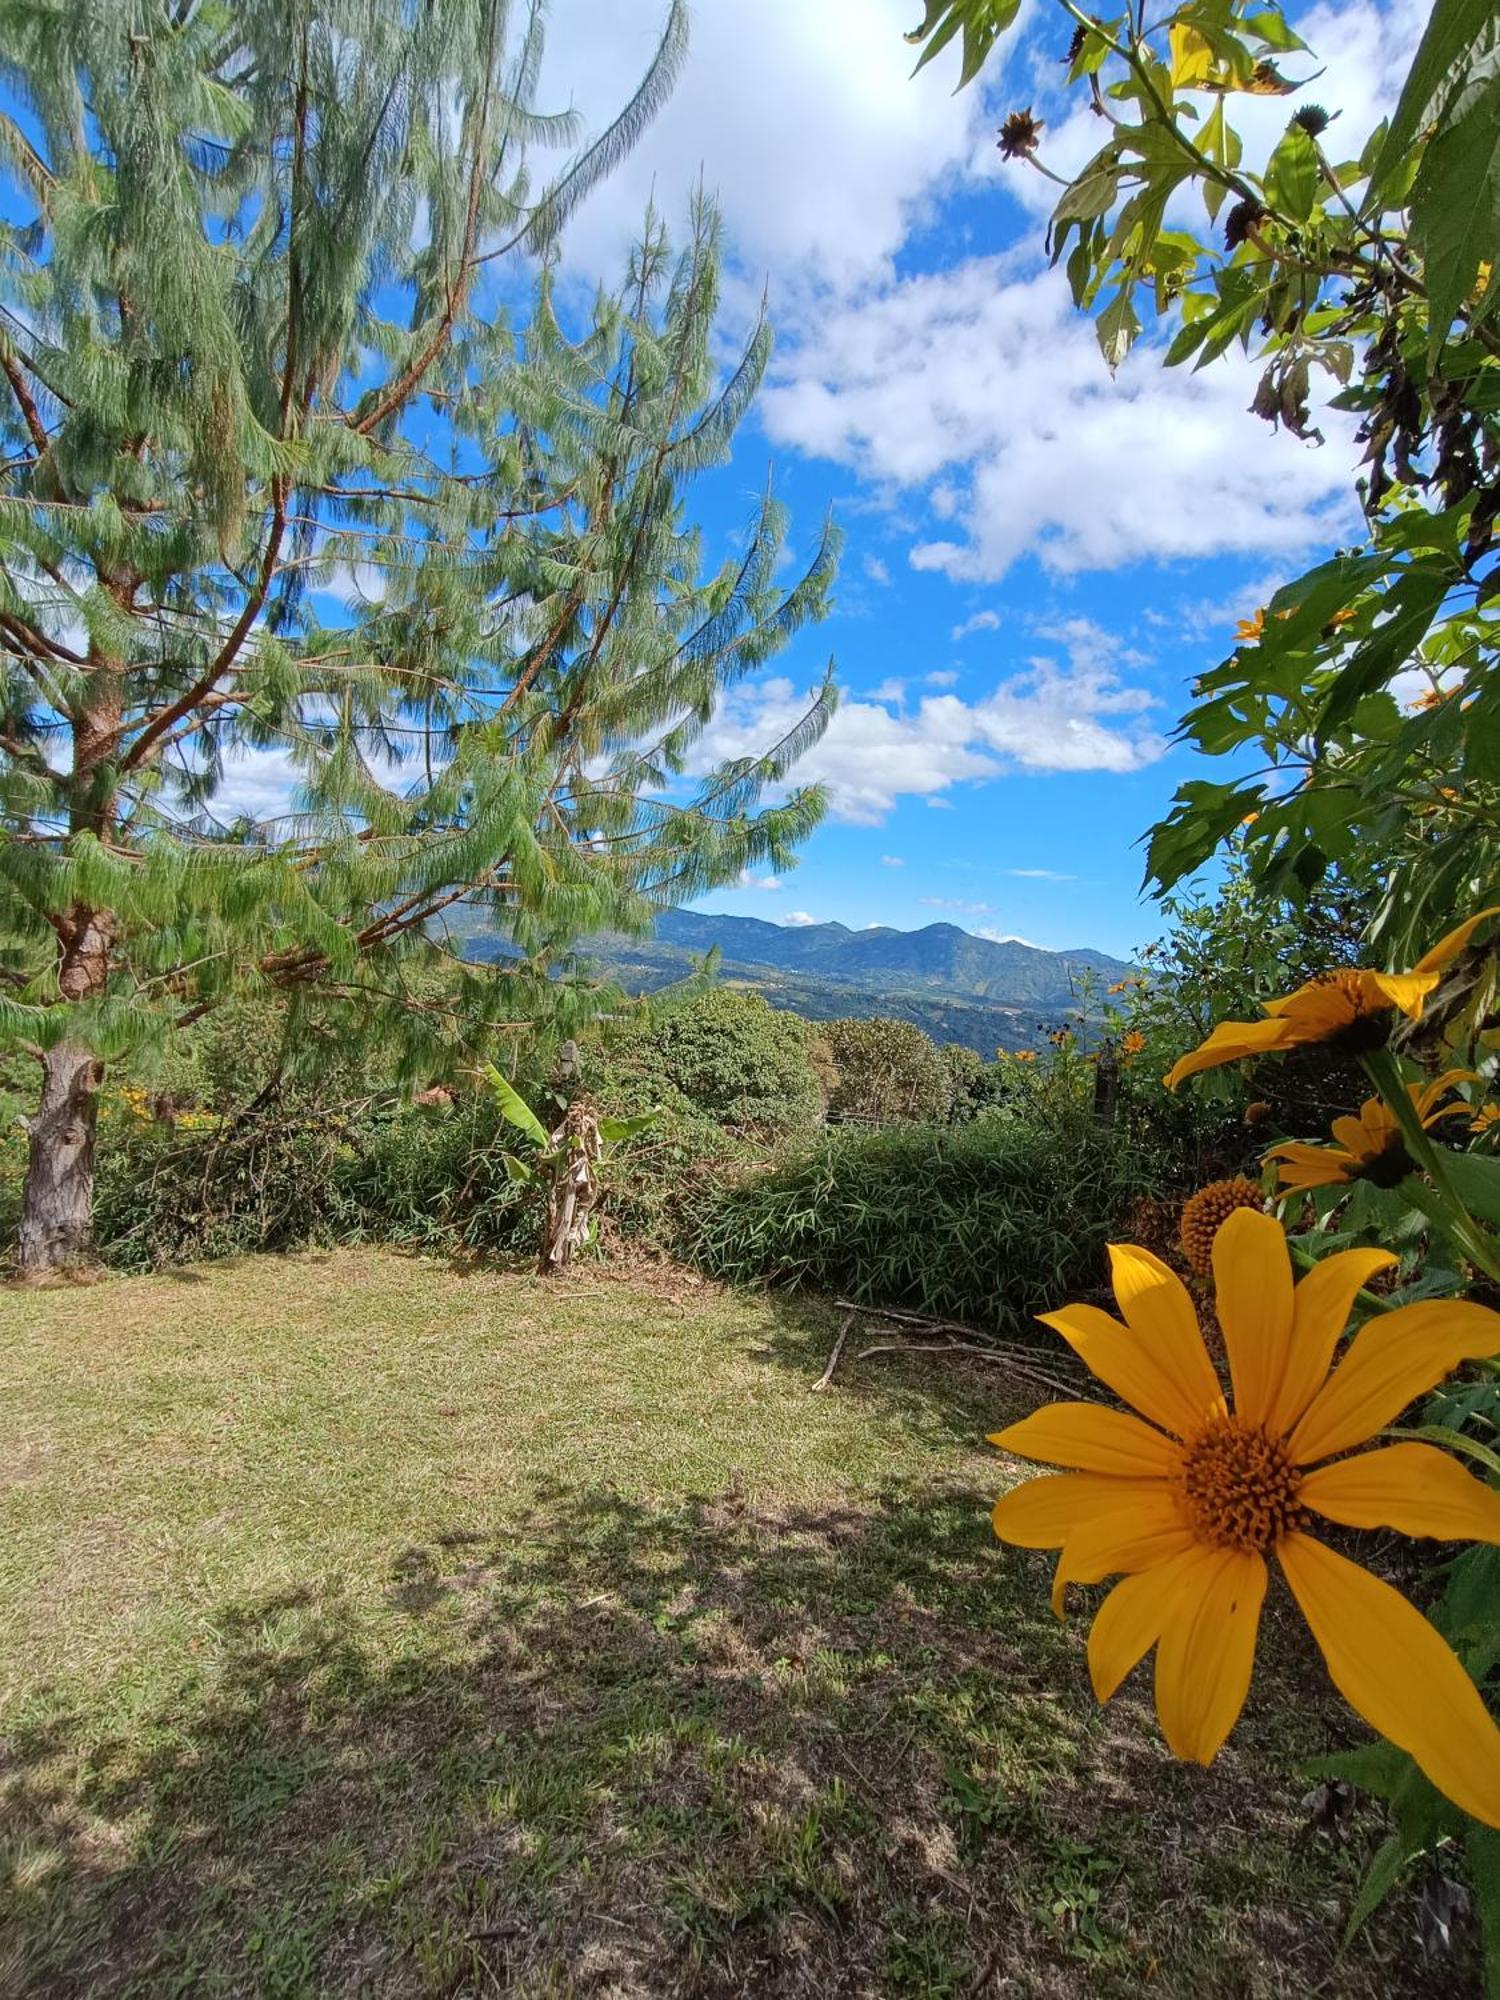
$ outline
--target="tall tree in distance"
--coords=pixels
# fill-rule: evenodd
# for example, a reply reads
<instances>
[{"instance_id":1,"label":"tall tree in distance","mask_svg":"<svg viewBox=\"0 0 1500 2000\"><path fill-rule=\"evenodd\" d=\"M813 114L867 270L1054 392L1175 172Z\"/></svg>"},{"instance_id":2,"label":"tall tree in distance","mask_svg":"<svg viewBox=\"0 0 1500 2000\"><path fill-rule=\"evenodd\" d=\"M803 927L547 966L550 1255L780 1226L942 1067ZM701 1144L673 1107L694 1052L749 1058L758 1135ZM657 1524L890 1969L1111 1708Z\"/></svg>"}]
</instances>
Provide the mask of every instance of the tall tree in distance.
<instances>
[{"instance_id":1,"label":"tall tree in distance","mask_svg":"<svg viewBox=\"0 0 1500 2000\"><path fill-rule=\"evenodd\" d=\"M557 311L545 254L571 209L631 144L669 87L684 46L683 7L672 0L655 59L616 121L535 192L527 163L540 145L577 143L572 121L536 108L543 8L491 0L101 1L88 7L0 3L8 86L0 146L12 198L0 278L0 1033L40 1069L17 1261L30 1278L88 1263L96 1099L106 1063L165 1036L238 990L318 991L359 1025L384 1012L415 1075L491 1027L571 1026L587 996L554 974L579 936L608 924L641 929L657 906L789 852L822 809L815 791L759 806L832 712L829 686L785 744L704 774L692 751L718 696L824 608L834 560L826 529L800 582L774 583L785 524L767 497L735 561L705 575L683 482L723 457L764 370L770 336L762 324L722 383L710 359L718 283L717 218L700 204L680 258L652 218L623 285L572 338ZM478 901L513 949L498 967L452 969L441 1003L410 968L444 950L444 912ZM544 258L532 325L511 330L496 273L516 251ZM279 777L262 812L226 804L248 758Z\"/></svg>"}]
</instances>

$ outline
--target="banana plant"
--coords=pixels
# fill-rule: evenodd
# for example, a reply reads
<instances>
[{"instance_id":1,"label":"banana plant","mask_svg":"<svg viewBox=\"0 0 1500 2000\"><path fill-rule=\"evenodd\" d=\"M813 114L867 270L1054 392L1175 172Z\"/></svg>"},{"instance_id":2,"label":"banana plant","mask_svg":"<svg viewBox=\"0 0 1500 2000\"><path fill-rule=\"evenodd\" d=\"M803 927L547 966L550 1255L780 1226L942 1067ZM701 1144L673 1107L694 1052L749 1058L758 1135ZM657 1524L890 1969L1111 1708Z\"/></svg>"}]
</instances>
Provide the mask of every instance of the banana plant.
<instances>
[{"instance_id":1,"label":"banana plant","mask_svg":"<svg viewBox=\"0 0 1500 2000\"><path fill-rule=\"evenodd\" d=\"M660 1115L659 1109L627 1118L601 1115L594 1099L584 1092L568 1102L556 1127L550 1133L536 1113L493 1065L486 1064L481 1073L502 1118L528 1140L534 1150L527 1159L507 1150L502 1156L505 1172L515 1186L541 1191L545 1198L545 1220L538 1269L545 1276L567 1269L576 1251L596 1235L595 1211L602 1194L601 1170L616 1148L650 1127Z\"/></svg>"}]
</instances>

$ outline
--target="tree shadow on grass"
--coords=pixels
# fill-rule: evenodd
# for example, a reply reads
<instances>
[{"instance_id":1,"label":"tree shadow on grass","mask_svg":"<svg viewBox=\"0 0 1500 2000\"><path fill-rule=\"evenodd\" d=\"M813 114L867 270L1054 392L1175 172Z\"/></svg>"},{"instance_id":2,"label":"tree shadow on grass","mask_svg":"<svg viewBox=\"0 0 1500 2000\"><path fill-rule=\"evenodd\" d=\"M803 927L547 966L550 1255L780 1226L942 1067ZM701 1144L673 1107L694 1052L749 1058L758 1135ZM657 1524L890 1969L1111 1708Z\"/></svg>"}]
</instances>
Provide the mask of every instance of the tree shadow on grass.
<instances>
[{"instance_id":1,"label":"tree shadow on grass","mask_svg":"<svg viewBox=\"0 0 1500 2000\"><path fill-rule=\"evenodd\" d=\"M1206 1775L1165 1761L1138 1698L1099 1713L1083 1689L1076 1639L1047 1616L1039 1562L999 1558L972 1495L950 1490L894 1491L868 1507L771 1514L730 1493L648 1508L603 1485L537 1488L486 1526L430 1534L399 1553L377 1594L323 1582L225 1607L199 1665L121 1737L99 1743L91 1717L37 1703L7 1743L1 1991L19 1996L335 1995L866 1996L1191 1994L1388 1996L1430 1990L1400 1914L1383 1919L1343 1958L1336 1935L1368 1842L1340 1850L1302 1833L1289 1762L1320 1739L1286 1742L1289 1673L1272 1663L1232 1750Z\"/></svg>"}]
</instances>

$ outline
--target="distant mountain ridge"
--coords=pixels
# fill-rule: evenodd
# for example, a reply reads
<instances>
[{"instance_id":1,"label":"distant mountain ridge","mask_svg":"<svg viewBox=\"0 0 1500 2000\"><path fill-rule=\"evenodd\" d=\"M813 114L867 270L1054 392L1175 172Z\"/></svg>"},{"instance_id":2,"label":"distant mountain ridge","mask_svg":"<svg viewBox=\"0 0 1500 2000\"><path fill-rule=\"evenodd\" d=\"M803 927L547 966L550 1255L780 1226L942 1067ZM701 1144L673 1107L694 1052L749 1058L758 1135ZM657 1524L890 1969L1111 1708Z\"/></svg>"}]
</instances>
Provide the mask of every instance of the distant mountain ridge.
<instances>
[{"instance_id":1,"label":"distant mountain ridge","mask_svg":"<svg viewBox=\"0 0 1500 2000\"><path fill-rule=\"evenodd\" d=\"M882 1014L913 1022L939 1042L959 1042L991 1057L998 1047L1036 1046L1057 1023L1094 1012L1106 987L1135 970L1128 963L1087 947L1056 953L1018 941L981 938L945 922L908 932L882 926L857 931L839 923L785 925L725 914L670 910L659 917L651 940L610 934L586 941L582 950L632 992L651 992L687 978L711 950L719 951L721 982L762 992L770 1004L813 1020ZM467 922L461 924L464 954L474 960L508 955L509 947L500 939Z\"/></svg>"},{"instance_id":2,"label":"distant mountain ridge","mask_svg":"<svg viewBox=\"0 0 1500 2000\"><path fill-rule=\"evenodd\" d=\"M856 931L840 923L788 926L750 918L672 910L658 918L655 942L701 954L717 946L726 962L767 965L845 981L887 977L1007 1005L1058 1007L1077 1005L1087 979L1112 981L1133 971L1129 964L1088 948L1055 953L1014 939L996 940L979 937L950 923L935 923L911 932L880 925Z\"/></svg>"}]
</instances>

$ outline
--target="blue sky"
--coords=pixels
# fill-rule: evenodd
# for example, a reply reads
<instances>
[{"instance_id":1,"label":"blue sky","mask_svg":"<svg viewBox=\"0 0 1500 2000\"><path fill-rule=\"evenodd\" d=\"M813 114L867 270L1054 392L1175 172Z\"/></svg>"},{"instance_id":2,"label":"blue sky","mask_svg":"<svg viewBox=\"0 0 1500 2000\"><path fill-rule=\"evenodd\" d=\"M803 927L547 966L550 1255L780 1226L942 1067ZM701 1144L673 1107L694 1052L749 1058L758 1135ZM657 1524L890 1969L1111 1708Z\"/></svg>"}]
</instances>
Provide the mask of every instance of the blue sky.
<instances>
[{"instance_id":1,"label":"blue sky","mask_svg":"<svg viewBox=\"0 0 1500 2000\"><path fill-rule=\"evenodd\" d=\"M770 377L729 466L699 482L693 504L711 539L728 547L770 468L803 552L831 505L847 539L835 613L791 648L711 726L705 752L741 751L772 741L833 653L845 699L839 717L797 775L829 784L834 808L791 874L713 893L704 905L781 922L834 919L911 927L940 919L1049 946L1131 951L1160 926L1140 896L1141 836L1195 762L1169 741L1193 675L1229 650L1233 625L1297 568L1354 532L1350 429L1333 415L1321 451L1270 431L1247 412L1256 370L1236 359L1197 376L1166 372L1145 345L1113 381L1040 248L1050 190L1040 176L998 159L994 130L1007 109L1030 103L1048 121L1042 155L1066 170L1098 147L1097 123L1055 94L1067 26L1059 10L1034 4L1025 37L962 96L946 60L910 81L916 0L697 0L692 51L673 98L635 154L568 226L563 274L581 289L615 273L647 199L680 219L699 175L721 204L727 230L726 334L746 320L765 286L778 336ZM1325 68L1316 88L1348 156L1386 107L1426 15L1423 5L1358 3L1290 10ZM557 0L546 76L553 92L600 118L644 59L661 19L657 0ZM1249 158L1271 145L1297 99L1241 101Z\"/></svg>"},{"instance_id":2,"label":"blue sky","mask_svg":"<svg viewBox=\"0 0 1500 2000\"><path fill-rule=\"evenodd\" d=\"M760 750L784 735L834 655L844 699L825 737L792 775L828 785L832 811L784 880L761 874L704 898L704 906L781 922L956 923L980 933L1129 954L1160 929L1159 912L1141 897L1142 837L1197 761L1170 741L1194 676L1229 651L1235 624L1303 565L1359 533L1352 481L1358 455L1349 419L1327 412L1321 449L1272 432L1248 412L1258 370L1238 356L1196 375L1161 368L1161 342L1143 341L1115 379L1042 250L1051 184L996 152L995 130L1008 110L1029 104L1045 122L1042 157L1068 173L1098 149L1098 120L1058 91L1070 24L1051 0L1023 0L1023 28L971 89L955 96L956 50L912 78L914 0L692 0L692 47L673 95L636 150L571 219L561 245L561 296L585 312L598 284L616 284L649 202L682 229L699 182L719 201L726 233L723 333L726 365L765 294L778 338L768 378L729 464L698 481L690 497L714 563L731 554L770 474L793 516L793 555L807 556L830 507L847 539L834 613L734 695L700 742L704 763ZM1312 73L1341 155L1353 156L1395 94L1427 15L1425 0L1324 0L1289 13L1316 54L1284 63L1290 75ZM655 46L667 0L552 0L542 105L575 104L594 129L616 112ZM282 750L245 750L231 760L220 811L283 812L296 779ZM1248 164L1266 155L1299 99L1237 99ZM530 274L496 267L495 282L519 300ZM1196 206L1169 220L1202 226Z\"/></svg>"}]
</instances>

